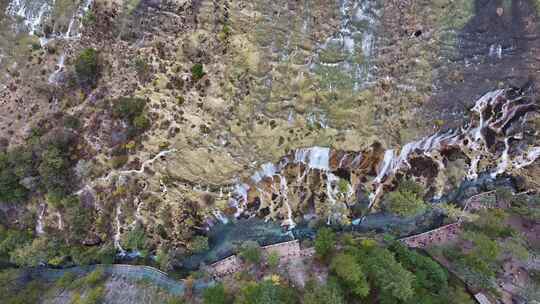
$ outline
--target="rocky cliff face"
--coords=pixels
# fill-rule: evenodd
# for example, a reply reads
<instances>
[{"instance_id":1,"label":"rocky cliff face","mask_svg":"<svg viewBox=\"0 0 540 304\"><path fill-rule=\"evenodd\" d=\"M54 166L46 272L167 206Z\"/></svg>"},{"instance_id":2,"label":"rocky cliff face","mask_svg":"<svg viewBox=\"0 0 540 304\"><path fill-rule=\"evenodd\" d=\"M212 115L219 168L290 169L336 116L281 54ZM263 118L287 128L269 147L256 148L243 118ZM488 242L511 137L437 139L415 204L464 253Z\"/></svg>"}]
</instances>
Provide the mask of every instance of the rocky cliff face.
<instances>
[{"instance_id":1,"label":"rocky cliff face","mask_svg":"<svg viewBox=\"0 0 540 304\"><path fill-rule=\"evenodd\" d=\"M429 188L427 198L438 198L454 184L487 171L494 176L516 173L538 157L535 74L538 70L538 18L532 1L419 1L306 1L104 0L84 1L12 0L0 6L0 96L3 115L0 125L3 146L23 145L36 127L57 126L65 115L79 118L77 154L75 192L97 215L92 234L104 241L114 240L118 248L123 235L141 223L154 244L167 243L182 246L209 221L256 214L292 226L313 216L331 223L348 223L378 209L385 195L403 176L415 179ZM110 113L116 100L126 96L144 99L151 127L135 138L128 136L129 126ZM74 67L77 57L87 47L99 51L99 76L94 87L77 86ZM62 229L62 210L41 207L49 203L42 198L39 205L26 208L38 218L39 232ZM193 67L202 66L202 74L194 74Z\"/></svg>"}]
</instances>

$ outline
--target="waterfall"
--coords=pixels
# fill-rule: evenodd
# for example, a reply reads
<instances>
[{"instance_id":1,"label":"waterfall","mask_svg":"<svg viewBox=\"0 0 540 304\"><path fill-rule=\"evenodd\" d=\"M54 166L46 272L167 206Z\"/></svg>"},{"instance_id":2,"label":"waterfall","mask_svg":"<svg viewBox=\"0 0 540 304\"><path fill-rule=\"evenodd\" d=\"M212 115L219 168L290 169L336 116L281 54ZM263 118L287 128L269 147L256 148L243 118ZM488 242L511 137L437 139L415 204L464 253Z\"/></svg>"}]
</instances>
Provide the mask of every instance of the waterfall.
<instances>
[{"instance_id":1,"label":"waterfall","mask_svg":"<svg viewBox=\"0 0 540 304\"><path fill-rule=\"evenodd\" d=\"M229 202L230 206L236 208L236 212L234 216L237 218L242 214L246 207L248 202L248 192L250 188L248 184L243 183L241 184L236 184L233 193L233 197L230 198Z\"/></svg>"},{"instance_id":2,"label":"waterfall","mask_svg":"<svg viewBox=\"0 0 540 304\"><path fill-rule=\"evenodd\" d=\"M47 205L45 204L40 204L41 209L42 207L40 214L39 212L38 217L36 223L36 233L39 234L37 235L44 234L44 230L43 217L46 211L47 207Z\"/></svg>"},{"instance_id":3,"label":"waterfall","mask_svg":"<svg viewBox=\"0 0 540 304\"><path fill-rule=\"evenodd\" d=\"M494 44L490 45L488 56L490 57L494 57L498 59L501 59L502 57L502 45L500 44Z\"/></svg>"},{"instance_id":4,"label":"waterfall","mask_svg":"<svg viewBox=\"0 0 540 304\"><path fill-rule=\"evenodd\" d=\"M339 180L339 178L333 174L329 172L326 172L327 177L326 180L326 192L328 200L330 204L330 211L328 215L327 221L327 225L331 224L331 219L334 214L334 212L333 208L335 207L336 203L336 196L338 191L335 188L333 184L337 181Z\"/></svg>"},{"instance_id":5,"label":"waterfall","mask_svg":"<svg viewBox=\"0 0 540 304\"><path fill-rule=\"evenodd\" d=\"M117 204L115 222L116 220L116 232L113 239L114 239L114 245L116 249L120 252L118 255L122 257L126 255L126 254L125 250L121 247L121 226L120 217L122 213L120 204Z\"/></svg>"},{"instance_id":6,"label":"waterfall","mask_svg":"<svg viewBox=\"0 0 540 304\"><path fill-rule=\"evenodd\" d=\"M300 149L296 150L295 154L294 163L302 163L306 165L310 169L329 170L329 166L330 148L322 147L313 147L309 148Z\"/></svg>"},{"instance_id":7,"label":"waterfall","mask_svg":"<svg viewBox=\"0 0 540 304\"><path fill-rule=\"evenodd\" d=\"M272 177L275 175L277 170L276 166L272 163L266 163L261 166L261 170L257 171L251 178L256 183L260 182L263 178L268 177Z\"/></svg>"},{"instance_id":8,"label":"waterfall","mask_svg":"<svg viewBox=\"0 0 540 304\"><path fill-rule=\"evenodd\" d=\"M89 10L93 0L85 0L85 2L77 8L70 20L66 32L57 36L53 36L52 39L56 39L55 38L64 40L77 39L81 38L81 30L83 26L82 20L87 11ZM64 49L56 65L55 71L49 76L48 81L51 84L56 85L61 82L60 76L63 72L65 67L65 62L66 52ZM40 37L40 42L42 46L43 46L49 42L49 38L45 37ZM30 34L33 35L35 31L31 31ZM40 24L43 21L39 20Z\"/></svg>"},{"instance_id":9,"label":"waterfall","mask_svg":"<svg viewBox=\"0 0 540 304\"><path fill-rule=\"evenodd\" d=\"M60 212L56 212L56 216L58 219L58 228L61 232L64 228L64 226L61 213Z\"/></svg>"},{"instance_id":10,"label":"waterfall","mask_svg":"<svg viewBox=\"0 0 540 304\"><path fill-rule=\"evenodd\" d=\"M229 221L227 217L219 210L216 209L212 211L212 213L215 217L217 219L222 223L224 224L228 224Z\"/></svg>"},{"instance_id":11,"label":"waterfall","mask_svg":"<svg viewBox=\"0 0 540 304\"><path fill-rule=\"evenodd\" d=\"M137 174L141 174L143 173L145 168L150 165L154 163L157 160L169 154L177 152L177 150L175 149L171 149L169 150L164 150L160 152L152 158L147 160L143 162L140 168L135 170L131 170L119 171L118 174L121 175Z\"/></svg>"},{"instance_id":12,"label":"waterfall","mask_svg":"<svg viewBox=\"0 0 540 304\"><path fill-rule=\"evenodd\" d=\"M339 29L332 36L319 46L319 53L318 60L312 64L312 70L320 70L323 74L328 75L337 72L344 72L349 76L352 81L352 90L357 91L364 87L373 78L371 74L372 64L370 59L374 53L375 41L375 30L379 23L378 18L379 12L376 1L372 0L361 1L357 0L341 0L339 5L340 25ZM337 58L327 58L322 54L327 51L331 53L340 53ZM327 84L330 91L335 90L339 84L330 82Z\"/></svg>"},{"instance_id":13,"label":"waterfall","mask_svg":"<svg viewBox=\"0 0 540 304\"><path fill-rule=\"evenodd\" d=\"M291 206L290 206L288 198L288 187L287 182L284 176L280 175L280 194L283 202L286 207L287 211L287 219L282 225L286 226L290 229L294 228L296 224L295 223L293 219Z\"/></svg>"},{"instance_id":14,"label":"waterfall","mask_svg":"<svg viewBox=\"0 0 540 304\"><path fill-rule=\"evenodd\" d=\"M59 58L58 63L57 61L56 67L54 72L49 75L48 82L51 84L56 84L60 82L61 74L62 73L63 73L65 66L65 53L62 53Z\"/></svg>"},{"instance_id":15,"label":"waterfall","mask_svg":"<svg viewBox=\"0 0 540 304\"><path fill-rule=\"evenodd\" d=\"M54 1L41 1L19 0L13 0L8 4L6 11L6 15L15 17L21 20L24 27L23 31L31 35L36 35L41 28L43 22L46 16L51 14L54 5Z\"/></svg>"},{"instance_id":16,"label":"waterfall","mask_svg":"<svg viewBox=\"0 0 540 304\"><path fill-rule=\"evenodd\" d=\"M540 147L532 146L527 147L522 133L511 131L516 129L513 124L524 124L528 113L538 111L540 107L534 102L526 101L524 95L510 98L506 96L515 96L517 91L505 90L501 89L488 92L478 99L472 109L473 115L469 123L460 128L438 132L405 144L399 149L387 149L381 157L372 166L376 168L374 175L364 173L363 189L371 190L368 194L368 210L372 209L384 194L385 185L390 186L398 172L405 174L411 169L411 158L416 157L423 157L432 161L437 169L434 186L435 190L433 198L437 199L443 196L446 182L442 174L446 169L445 158L447 153L460 152L469 163L465 178L472 180L477 179L480 171L490 173L492 178L514 169L519 169L531 164L540 157ZM335 182L339 179L331 172L336 169L353 171L360 166L362 162L377 158L372 149L356 152L332 150L326 147L297 148L293 153L282 158L276 166L266 162L252 177L249 185L244 183L237 192L235 201L241 203L236 216L244 212L247 202L247 191L251 186L259 190L259 200L264 195L280 194L286 209L284 224L291 224L293 211L289 201L284 196L288 196L288 186L281 172L288 164L298 167L296 180L299 184L309 182L305 178L311 170L320 170L325 184L328 207L331 211L325 221L331 224L332 216L336 216L341 206L337 204L338 193L335 188ZM280 190L273 188L273 193L267 193L261 189L261 183L265 177L280 177ZM357 184L349 188L346 195L354 195L354 190L361 186ZM354 220L353 223L360 223L363 218ZM504 143L504 149L497 148ZM335 159L332 165L330 159ZM371 181L367 176L372 176ZM514 145L514 139L518 144Z\"/></svg>"},{"instance_id":17,"label":"waterfall","mask_svg":"<svg viewBox=\"0 0 540 304\"><path fill-rule=\"evenodd\" d=\"M385 151L382 163L379 167L378 173L375 179L375 183L380 183L389 172L394 168L396 164L395 159L394 150L390 149Z\"/></svg>"},{"instance_id":18,"label":"waterfall","mask_svg":"<svg viewBox=\"0 0 540 304\"><path fill-rule=\"evenodd\" d=\"M504 141L505 147L500 160L497 166L497 170L492 173L491 172L491 177L494 178L501 174L505 172L509 164L509 155L510 143L509 145L510 138L505 138Z\"/></svg>"},{"instance_id":19,"label":"waterfall","mask_svg":"<svg viewBox=\"0 0 540 304\"><path fill-rule=\"evenodd\" d=\"M142 204L143 206L143 201L138 198L140 197L136 197L134 201L137 207L136 208L133 221L130 225L131 228L135 228L137 224L137 222L143 223L144 219L142 216L141 212Z\"/></svg>"},{"instance_id":20,"label":"waterfall","mask_svg":"<svg viewBox=\"0 0 540 304\"><path fill-rule=\"evenodd\" d=\"M515 167L519 169L530 165L537 160L540 156L540 147L533 147L528 150L525 157L521 156L519 156L512 162Z\"/></svg>"}]
</instances>

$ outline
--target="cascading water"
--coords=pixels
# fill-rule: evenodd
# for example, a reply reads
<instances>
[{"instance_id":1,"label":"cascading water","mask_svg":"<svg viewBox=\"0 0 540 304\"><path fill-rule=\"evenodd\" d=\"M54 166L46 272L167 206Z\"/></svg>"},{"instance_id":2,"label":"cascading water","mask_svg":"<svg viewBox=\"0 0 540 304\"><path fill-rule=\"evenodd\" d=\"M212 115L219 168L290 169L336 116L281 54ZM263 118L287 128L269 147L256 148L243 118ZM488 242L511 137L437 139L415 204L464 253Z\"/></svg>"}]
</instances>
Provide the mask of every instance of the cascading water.
<instances>
[{"instance_id":1,"label":"cascading water","mask_svg":"<svg viewBox=\"0 0 540 304\"><path fill-rule=\"evenodd\" d=\"M126 255L126 251L122 248L121 243L121 231L122 227L120 219L122 212L121 208L121 204L117 204L115 222L116 220L116 232L113 239L114 239L114 244L115 248L119 251L119 256L121 256L121 257Z\"/></svg>"},{"instance_id":2,"label":"cascading water","mask_svg":"<svg viewBox=\"0 0 540 304\"><path fill-rule=\"evenodd\" d=\"M93 0L85 0L78 8L70 20L67 28L66 32L54 38L61 39L66 41L80 38L83 25L82 20L84 16L90 8ZM49 83L55 85L59 83L61 78L61 75L64 71L64 63L66 54L65 49L60 56L54 72L50 75L48 79Z\"/></svg>"},{"instance_id":3,"label":"cascading water","mask_svg":"<svg viewBox=\"0 0 540 304\"><path fill-rule=\"evenodd\" d=\"M318 59L311 65L312 70L332 78L332 74L336 74L344 73L350 77L351 83L351 88L356 91L366 86L372 77L371 74L372 65L371 60L375 43L375 30L378 24L378 18L379 12L377 6L376 1L372 0L363 1L355 0L341 0L339 8L341 21L339 30L333 36L323 43L320 47ZM328 81L328 89L332 90L339 86L343 85L341 81Z\"/></svg>"},{"instance_id":4,"label":"cascading water","mask_svg":"<svg viewBox=\"0 0 540 304\"><path fill-rule=\"evenodd\" d=\"M54 72L49 75L48 82L51 84L55 84L60 82L61 76L64 71L65 67L65 53L62 53L59 58L55 68Z\"/></svg>"},{"instance_id":5,"label":"cascading water","mask_svg":"<svg viewBox=\"0 0 540 304\"><path fill-rule=\"evenodd\" d=\"M72 41L81 38L82 22L83 17L90 8L93 0L84 0L74 10L72 16L69 20L66 31L62 32L45 33L44 28L45 23L51 21L55 8L55 0L14 0L7 6L6 15L11 16L21 21L16 23L17 31L33 36L37 36L42 47L46 45L52 40L60 40L64 42ZM65 66L66 52L64 49L60 54L55 69L49 76L48 81L51 84L57 84L61 81Z\"/></svg>"},{"instance_id":6,"label":"cascading water","mask_svg":"<svg viewBox=\"0 0 540 304\"><path fill-rule=\"evenodd\" d=\"M15 28L19 32L25 32L31 35L37 35L42 36L42 26L46 18L48 18L52 12L55 2L50 0L43 0L39 1L33 0L13 0L8 4L6 11L6 15L14 17L21 21L21 26Z\"/></svg>"},{"instance_id":7,"label":"cascading water","mask_svg":"<svg viewBox=\"0 0 540 304\"><path fill-rule=\"evenodd\" d=\"M288 229L294 228L296 225L293 219L292 214L292 209L289 203L288 192L288 187L287 182L285 177L280 175L280 192L283 202L286 207L287 211L287 220L282 224L284 225L288 227L290 228Z\"/></svg>"},{"instance_id":8,"label":"cascading water","mask_svg":"<svg viewBox=\"0 0 540 304\"><path fill-rule=\"evenodd\" d=\"M324 179L327 208L330 212L325 215L327 223L331 223L332 219L339 217L337 201L338 193L335 186L339 179L335 174L339 169L342 175L344 170L351 174L356 170L365 170L363 178L357 177L357 182L347 192L353 194L359 188L367 190L368 210L372 209L384 194L385 186L390 186L398 173L406 174L413 169L412 161L419 157L431 163L435 171L434 180L428 186L434 188L433 200L443 197L445 182L439 176L446 168L447 155L459 150L468 162L467 179L474 180L479 177L479 172L487 172L494 178L513 169L519 169L531 164L540 157L540 147L534 146L524 147L524 134L514 130L521 130L526 122L528 116L538 112L540 108L535 102L528 101L526 96L514 89L489 91L478 100L472 110L475 114L470 123L466 124L463 128L439 132L416 141L405 144L399 149L389 149L379 152L373 149L360 152L343 152L322 147L301 148L284 157L275 166L270 163L264 164L258 172L254 174L249 182L237 185L235 204L241 206L236 213L237 217L245 212L252 199L272 196L271 191L278 196L293 195L285 175L297 172L295 190L309 182L308 176L312 172L319 172L319 176ZM293 225L291 216L296 210L289 199L282 198L285 206L283 213L284 225ZM275 176L279 177L279 187L264 187L269 183L273 185ZM370 159L379 159L370 165L365 163ZM371 167L375 168L375 175L370 177ZM287 170L297 166L297 171ZM352 222L359 223L361 219ZM382 156L377 157L380 152Z\"/></svg>"},{"instance_id":9,"label":"cascading water","mask_svg":"<svg viewBox=\"0 0 540 304\"><path fill-rule=\"evenodd\" d=\"M36 224L36 233L39 234L43 234L44 232L44 230L43 217L46 211L47 207L47 205L45 204L40 204L41 209L42 207L41 212L39 212Z\"/></svg>"}]
</instances>

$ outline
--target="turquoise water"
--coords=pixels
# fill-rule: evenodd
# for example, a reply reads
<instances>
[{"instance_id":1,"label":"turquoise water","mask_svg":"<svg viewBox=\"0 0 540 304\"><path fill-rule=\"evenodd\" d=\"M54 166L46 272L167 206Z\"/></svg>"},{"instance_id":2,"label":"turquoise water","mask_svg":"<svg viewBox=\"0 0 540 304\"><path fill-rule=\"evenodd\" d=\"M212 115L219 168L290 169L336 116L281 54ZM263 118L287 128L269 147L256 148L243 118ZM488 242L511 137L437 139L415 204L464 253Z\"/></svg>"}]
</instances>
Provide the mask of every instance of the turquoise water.
<instances>
[{"instance_id":1,"label":"turquoise water","mask_svg":"<svg viewBox=\"0 0 540 304\"><path fill-rule=\"evenodd\" d=\"M236 248L244 242L251 240L255 240L262 246L294 239L292 233L281 228L277 222L266 221L256 218L249 218L230 222L226 224L219 224L213 227L208 233L210 250L186 258L183 262L183 266L188 269L196 269L201 263L208 264L229 256L235 253Z\"/></svg>"}]
</instances>

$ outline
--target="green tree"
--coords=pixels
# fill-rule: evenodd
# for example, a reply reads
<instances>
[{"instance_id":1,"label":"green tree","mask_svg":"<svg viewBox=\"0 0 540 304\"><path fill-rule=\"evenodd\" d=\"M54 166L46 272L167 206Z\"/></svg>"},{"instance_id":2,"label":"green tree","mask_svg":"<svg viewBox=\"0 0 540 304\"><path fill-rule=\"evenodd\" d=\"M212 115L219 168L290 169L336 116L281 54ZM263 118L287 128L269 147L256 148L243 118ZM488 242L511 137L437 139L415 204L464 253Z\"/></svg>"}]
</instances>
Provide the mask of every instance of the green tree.
<instances>
[{"instance_id":1,"label":"green tree","mask_svg":"<svg viewBox=\"0 0 540 304\"><path fill-rule=\"evenodd\" d=\"M474 230L478 230L492 238L501 238L513 236L515 233L514 229L513 229L506 224L506 220L509 214L503 210L499 209L493 209L489 210L484 210L480 212L478 220L470 225Z\"/></svg>"},{"instance_id":2,"label":"green tree","mask_svg":"<svg viewBox=\"0 0 540 304\"><path fill-rule=\"evenodd\" d=\"M24 247L32 242L32 236L31 232L12 229L6 229L2 226L0 226L0 257L4 260L9 260L9 255L15 250L19 248L23 248Z\"/></svg>"},{"instance_id":3,"label":"green tree","mask_svg":"<svg viewBox=\"0 0 540 304\"><path fill-rule=\"evenodd\" d=\"M234 303L237 304L292 304L297 303L296 295L293 290L280 284L276 284L266 279L265 281L258 283L251 282L244 285L240 291Z\"/></svg>"},{"instance_id":4,"label":"green tree","mask_svg":"<svg viewBox=\"0 0 540 304\"><path fill-rule=\"evenodd\" d=\"M438 209L442 211L442 213L446 215L452 222L454 222L460 219L461 219L466 222L472 222L478 219L478 215L465 211L460 207L453 204L445 203L437 205Z\"/></svg>"},{"instance_id":5,"label":"green tree","mask_svg":"<svg viewBox=\"0 0 540 304\"><path fill-rule=\"evenodd\" d=\"M323 258L327 258L333 251L335 247L336 243L336 235L330 228L324 227L318 231L314 244L315 250L318 256Z\"/></svg>"},{"instance_id":6,"label":"green tree","mask_svg":"<svg viewBox=\"0 0 540 304\"><path fill-rule=\"evenodd\" d=\"M71 272L66 272L55 282L55 286L62 290L68 289L71 288L71 287L73 283L76 279L77 277L75 273Z\"/></svg>"},{"instance_id":7,"label":"green tree","mask_svg":"<svg viewBox=\"0 0 540 304\"><path fill-rule=\"evenodd\" d=\"M209 249L209 246L208 239L206 236L198 235L194 237L191 242L193 252L198 253L203 252Z\"/></svg>"},{"instance_id":8,"label":"green tree","mask_svg":"<svg viewBox=\"0 0 540 304\"><path fill-rule=\"evenodd\" d=\"M81 243L87 236L91 228L93 221L94 214L92 209L85 207L81 202L78 196L72 195L62 198L62 205L64 208L64 219L67 224L66 231L66 237L69 241L77 243Z\"/></svg>"},{"instance_id":9,"label":"green tree","mask_svg":"<svg viewBox=\"0 0 540 304\"><path fill-rule=\"evenodd\" d=\"M402 180L396 190L388 194L388 208L391 212L400 216L413 216L425 210L426 205L423 199L424 191L421 185L409 180Z\"/></svg>"},{"instance_id":10,"label":"green tree","mask_svg":"<svg viewBox=\"0 0 540 304\"><path fill-rule=\"evenodd\" d=\"M67 194L70 185L69 174L70 165L69 156L66 152L66 147L61 143L50 143L41 155L41 162L38 168L42 183L45 188L50 195L59 198Z\"/></svg>"},{"instance_id":11,"label":"green tree","mask_svg":"<svg viewBox=\"0 0 540 304\"><path fill-rule=\"evenodd\" d=\"M146 239L146 234L143 227L139 224L137 224L133 229L128 232L123 243L124 243L125 248L132 250L141 250L145 249Z\"/></svg>"},{"instance_id":12,"label":"green tree","mask_svg":"<svg viewBox=\"0 0 540 304\"><path fill-rule=\"evenodd\" d=\"M413 274L407 270L397 261L392 253L387 248L371 247L360 254L358 260L366 271L370 282L372 282L371 287L375 286L379 291L381 298L385 299L385 303L394 303L397 301L406 301L412 297L414 292L412 284L415 278Z\"/></svg>"},{"instance_id":13,"label":"green tree","mask_svg":"<svg viewBox=\"0 0 540 304\"><path fill-rule=\"evenodd\" d=\"M98 54L96 50L91 48L87 48L82 50L78 57L76 58L75 63L75 70L79 84L83 85L87 85L93 87L97 82L99 66L98 65Z\"/></svg>"},{"instance_id":14,"label":"green tree","mask_svg":"<svg viewBox=\"0 0 540 304\"><path fill-rule=\"evenodd\" d=\"M191 71L193 80L196 81L200 80L205 74L203 66L201 63L197 63L192 66Z\"/></svg>"},{"instance_id":15,"label":"green tree","mask_svg":"<svg viewBox=\"0 0 540 304\"><path fill-rule=\"evenodd\" d=\"M25 151L15 150L16 151L0 153L0 201L9 202L20 202L27 198L28 191L21 183L22 178L26 175L29 170L28 167L28 161L31 165L31 154L26 153Z\"/></svg>"},{"instance_id":16,"label":"green tree","mask_svg":"<svg viewBox=\"0 0 540 304\"><path fill-rule=\"evenodd\" d=\"M261 258L261 252L260 245L255 241L247 241L242 244L242 245L239 252L239 256L243 258L246 261L253 264L257 264L260 262Z\"/></svg>"},{"instance_id":17,"label":"green tree","mask_svg":"<svg viewBox=\"0 0 540 304\"><path fill-rule=\"evenodd\" d=\"M439 264L429 257L409 249L400 243L398 241L392 245L391 249L395 252L397 261L401 263L406 268L414 273L416 277L416 281L419 288L425 288L430 290L431 292L436 293L441 290L446 290L448 287L448 275L445 269L440 266Z\"/></svg>"},{"instance_id":18,"label":"green tree","mask_svg":"<svg viewBox=\"0 0 540 304\"><path fill-rule=\"evenodd\" d=\"M122 97L113 101L113 106L112 110L113 116L119 118L124 119L130 122L134 120L138 116L142 114L145 108L146 104L146 100L141 98L126 97Z\"/></svg>"},{"instance_id":19,"label":"green tree","mask_svg":"<svg viewBox=\"0 0 540 304\"><path fill-rule=\"evenodd\" d=\"M52 241L44 237L34 239L31 243L24 246L16 249L10 253L10 261L18 265L29 266L35 267L43 264L47 264L49 260L56 256L58 248L58 244L54 241Z\"/></svg>"},{"instance_id":20,"label":"green tree","mask_svg":"<svg viewBox=\"0 0 540 304\"><path fill-rule=\"evenodd\" d=\"M139 134L143 132L150 127L150 121L147 116L145 109L146 105L146 100L141 98L126 97L122 97L117 99L113 101L113 107L112 112L114 117L122 119L130 126L129 135L132 136Z\"/></svg>"},{"instance_id":21,"label":"green tree","mask_svg":"<svg viewBox=\"0 0 540 304\"><path fill-rule=\"evenodd\" d=\"M229 301L227 301L227 296L224 285L221 283L217 283L216 285L206 288L203 292L203 303L206 304L225 304Z\"/></svg>"},{"instance_id":22,"label":"green tree","mask_svg":"<svg viewBox=\"0 0 540 304\"><path fill-rule=\"evenodd\" d=\"M493 240L488 236L482 233L474 232L467 232L462 236L474 244L474 248L470 251L469 255L477 257L489 263L495 262L501 251L501 250L497 242Z\"/></svg>"},{"instance_id":23,"label":"green tree","mask_svg":"<svg viewBox=\"0 0 540 304\"><path fill-rule=\"evenodd\" d=\"M101 264L113 264L116 256L116 250L112 244L111 243L107 243L107 244L101 246L98 251L96 256L96 260Z\"/></svg>"},{"instance_id":24,"label":"green tree","mask_svg":"<svg viewBox=\"0 0 540 304\"><path fill-rule=\"evenodd\" d=\"M275 251L271 251L267 256L267 264L268 264L270 268L274 269L278 266L280 261L280 257L278 253Z\"/></svg>"},{"instance_id":25,"label":"green tree","mask_svg":"<svg viewBox=\"0 0 540 304\"><path fill-rule=\"evenodd\" d=\"M166 272L172 269L172 262L171 255L168 249L164 246L160 246L157 251L156 256L156 261L159 266L159 269Z\"/></svg>"},{"instance_id":26,"label":"green tree","mask_svg":"<svg viewBox=\"0 0 540 304\"><path fill-rule=\"evenodd\" d=\"M340 253L333 258L331 263L330 268L344 284L347 288L347 290L351 290L354 295L360 297L364 297L368 295L370 289L364 273L361 266L357 263L355 257L351 255L343 253Z\"/></svg>"},{"instance_id":27,"label":"green tree","mask_svg":"<svg viewBox=\"0 0 540 304\"><path fill-rule=\"evenodd\" d=\"M82 281L84 286L92 287L96 287L103 283L106 278L105 271L101 268L97 268L97 269L91 272L84 277L83 277Z\"/></svg>"},{"instance_id":28,"label":"green tree","mask_svg":"<svg viewBox=\"0 0 540 304\"><path fill-rule=\"evenodd\" d=\"M451 286L449 289L445 298L446 299L448 300L447 303L452 304L472 304L476 303L471 297L469 293L462 287L460 286Z\"/></svg>"},{"instance_id":29,"label":"green tree","mask_svg":"<svg viewBox=\"0 0 540 304\"><path fill-rule=\"evenodd\" d=\"M302 303L305 304L346 304L342 290L337 282L330 277L327 283L323 285L312 282L307 284Z\"/></svg>"}]
</instances>

